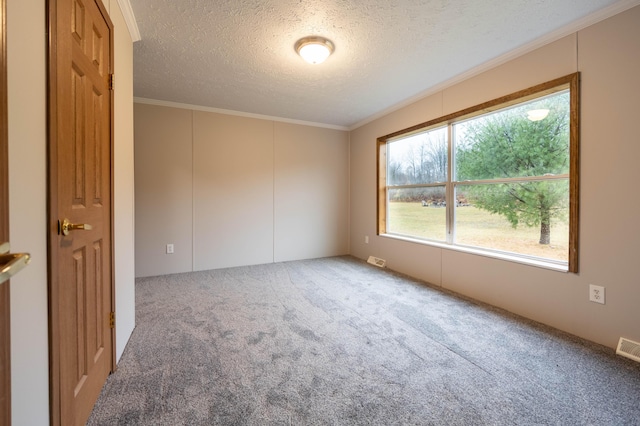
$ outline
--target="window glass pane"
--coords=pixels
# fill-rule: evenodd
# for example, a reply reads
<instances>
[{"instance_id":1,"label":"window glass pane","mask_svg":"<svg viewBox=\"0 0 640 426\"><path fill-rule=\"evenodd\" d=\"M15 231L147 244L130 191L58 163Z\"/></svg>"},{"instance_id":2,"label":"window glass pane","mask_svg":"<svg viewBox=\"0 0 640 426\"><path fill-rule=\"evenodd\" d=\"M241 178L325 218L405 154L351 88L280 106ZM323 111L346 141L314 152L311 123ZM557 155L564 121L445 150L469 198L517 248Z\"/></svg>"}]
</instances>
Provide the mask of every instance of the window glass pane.
<instances>
[{"instance_id":1,"label":"window glass pane","mask_svg":"<svg viewBox=\"0 0 640 426\"><path fill-rule=\"evenodd\" d=\"M532 182L503 184L471 185L458 185L456 189L455 234L455 243L477 247L486 248L568 262L569 216L569 179Z\"/></svg>"},{"instance_id":2,"label":"window glass pane","mask_svg":"<svg viewBox=\"0 0 640 426\"><path fill-rule=\"evenodd\" d=\"M443 127L416 134L387 143L387 184L392 185L405 185L444 182L447 178L447 128Z\"/></svg>"},{"instance_id":3,"label":"window glass pane","mask_svg":"<svg viewBox=\"0 0 640 426\"><path fill-rule=\"evenodd\" d=\"M444 186L427 188L395 189L389 189L389 198L387 214L387 232L389 233L441 241L446 240L446 221L445 190Z\"/></svg>"},{"instance_id":4,"label":"window glass pane","mask_svg":"<svg viewBox=\"0 0 640 426\"><path fill-rule=\"evenodd\" d=\"M455 171L457 181L536 176L565 174L569 172L569 149L570 99L568 90L552 95L455 124L453 128L455 148Z\"/></svg>"}]
</instances>

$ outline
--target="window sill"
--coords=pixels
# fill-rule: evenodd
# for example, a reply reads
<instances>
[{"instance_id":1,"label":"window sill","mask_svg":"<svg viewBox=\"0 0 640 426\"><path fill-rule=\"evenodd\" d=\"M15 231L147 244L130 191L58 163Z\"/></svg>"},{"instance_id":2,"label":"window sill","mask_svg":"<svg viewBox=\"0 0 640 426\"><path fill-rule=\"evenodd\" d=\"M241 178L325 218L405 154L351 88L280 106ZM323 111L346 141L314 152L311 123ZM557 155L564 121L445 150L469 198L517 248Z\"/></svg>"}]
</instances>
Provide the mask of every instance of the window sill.
<instances>
[{"instance_id":1,"label":"window sill","mask_svg":"<svg viewBox=\"0 0 640 426\"><path fill-rule=\"evenodd\" d=\"M517 263L535 267L547 269L560 272L568 272L568 264L565 262L559 262L549 261L542 259L533 258L486 250L475 248L453 245L403 236L391 234L380 234L381 237L404 241L428 246L470 254Z\"/></svg>"}]
</instances>

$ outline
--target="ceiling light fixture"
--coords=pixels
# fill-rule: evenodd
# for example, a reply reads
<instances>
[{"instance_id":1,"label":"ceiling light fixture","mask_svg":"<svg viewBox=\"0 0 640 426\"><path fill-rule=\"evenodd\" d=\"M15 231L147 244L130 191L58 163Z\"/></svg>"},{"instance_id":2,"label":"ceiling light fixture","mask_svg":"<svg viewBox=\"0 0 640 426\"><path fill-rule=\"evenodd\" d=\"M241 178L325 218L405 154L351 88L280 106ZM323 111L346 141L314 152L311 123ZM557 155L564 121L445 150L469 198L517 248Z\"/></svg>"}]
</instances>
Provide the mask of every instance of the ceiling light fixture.
<instances>
[{"instance_id":1,"label":"ceiling light fixture","mask_svg":"<svg viewBox=\"0 0 640 426\"><path fill-rule=\"evenodd\" d=\"M297 41L294 47L296 51L303 59L311 64L319 64L325 61L330 56L334 49L333 43L329 40L323 37L317 36L308 36L310 37L305 37Z\"/></svg>"},{"instance_id":2,"label":"ceiling light fixture","mask_svg":"<svg viewBox=\"0 0 640 426\"><path fill-rule=\"evenodd\" d=\"M534 110L531 110L527 112L527 118L531 121L538 121L542 120L547 117L549 113L549 109L538 109Z\"/></svg>"}]
</instances>

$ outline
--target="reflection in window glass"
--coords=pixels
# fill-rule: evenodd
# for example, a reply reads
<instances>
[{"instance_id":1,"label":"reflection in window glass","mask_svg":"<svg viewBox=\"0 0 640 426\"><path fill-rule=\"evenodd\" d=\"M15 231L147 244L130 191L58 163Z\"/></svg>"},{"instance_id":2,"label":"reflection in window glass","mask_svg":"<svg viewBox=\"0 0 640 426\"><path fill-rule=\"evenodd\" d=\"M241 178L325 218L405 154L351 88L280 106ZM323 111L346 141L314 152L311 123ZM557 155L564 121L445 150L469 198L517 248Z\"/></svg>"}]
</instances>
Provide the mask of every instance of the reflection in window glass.
<instances>
[{"instance_id":1,"label":"reflection in window glass","mask_svg":"<svg viewBox=\"0 0 640 426\"><path fill-rule=\"evenodd\" d=\"M564 92L508 108L455 124L453 128L456 151L455 162L456 180L460 181L555 175L569 173L569 91ZM531 112L536 112L535 121L531 117Z\"/></svg>"}]
</instances>

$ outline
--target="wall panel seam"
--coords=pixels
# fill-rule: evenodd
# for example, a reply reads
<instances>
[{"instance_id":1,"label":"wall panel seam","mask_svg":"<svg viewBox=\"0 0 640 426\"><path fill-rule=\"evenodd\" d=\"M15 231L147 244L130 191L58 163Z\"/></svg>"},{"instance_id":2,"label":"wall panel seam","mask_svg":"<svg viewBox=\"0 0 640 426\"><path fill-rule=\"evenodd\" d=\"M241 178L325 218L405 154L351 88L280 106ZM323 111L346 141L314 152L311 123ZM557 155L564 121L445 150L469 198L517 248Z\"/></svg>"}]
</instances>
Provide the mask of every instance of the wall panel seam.
<instances>
[{"instance_id":1,"label":"wall panel seam","mask_svg":"<svg viewBox=\"0 0 640 426\"><path fill-rule=\"evenodd\" d=\"M191 188L191 213L192 217L191 230L191 271L196 271L195 258L195 228L196 224L195 211L195 112L190 109L191 119Z\"/></svg>"},{"instance_id":2,"label":"wall panel seam","mask_svg":"<svg viewBox=\"0 0 640 426\"><path fill-rule=\"evenodd\" d=\"M272 263L275 263L276 259L276 122L272 120L272 188Z\"/></svg>"}]
</instances>

